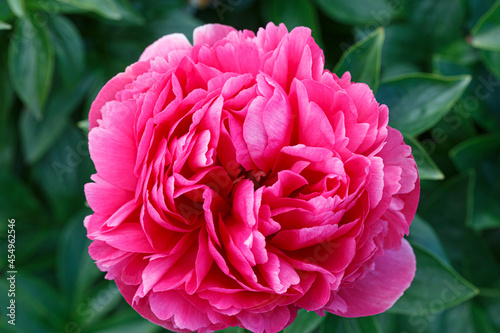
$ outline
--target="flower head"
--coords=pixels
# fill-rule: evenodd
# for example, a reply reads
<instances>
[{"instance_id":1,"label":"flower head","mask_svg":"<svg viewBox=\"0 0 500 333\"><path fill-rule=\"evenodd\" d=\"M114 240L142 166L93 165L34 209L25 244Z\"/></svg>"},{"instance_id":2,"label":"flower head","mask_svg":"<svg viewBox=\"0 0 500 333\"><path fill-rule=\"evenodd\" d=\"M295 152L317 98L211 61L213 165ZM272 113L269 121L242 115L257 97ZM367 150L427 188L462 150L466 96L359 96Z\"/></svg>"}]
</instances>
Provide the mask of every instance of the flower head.
<instances>
[{"instance_id":1,"label":"flower head","mask_svg":"<svg viewBox=\"0 0 500 333\"><path fill-rule=\"evenodd\" d=\"M90 254L109 279L114 279L127 302L144 317L168 329L179 332L220 330L230 326L240 326L256 332L277 332L292 323L300 307L323 315L325 311L349 317L377 314L391 307L413 280L416 258L404 237L415 214L419 193L418 174L410 147L404 144L401 134L388 126L388 108L377 102L367 84L352 82L348 72L340 78L324 68L324 57L307 28L300 27L288 32L285 26L269 24L256 34L217 24L206 25L195 29L193 47L182 34L167 35L147 48L138 61L109 81L101 90L90 110L89 147L97 172L85 189L88 202L95 213L84 220L91 243Z\"/></svg>"}]
</instances>

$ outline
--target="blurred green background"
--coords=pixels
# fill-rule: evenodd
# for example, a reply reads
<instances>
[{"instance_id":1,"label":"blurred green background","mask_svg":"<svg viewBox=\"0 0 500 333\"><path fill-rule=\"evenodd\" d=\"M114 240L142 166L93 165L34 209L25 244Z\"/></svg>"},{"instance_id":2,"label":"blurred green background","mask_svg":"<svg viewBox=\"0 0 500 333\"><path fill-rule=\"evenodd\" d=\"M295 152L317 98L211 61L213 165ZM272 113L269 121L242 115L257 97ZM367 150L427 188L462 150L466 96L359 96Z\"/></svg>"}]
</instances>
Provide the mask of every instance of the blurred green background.
<instances>
[{"instance_id":1,"label":"blurred green background","mask_svg":"<svg viewBox=\"0 0 500 333\"><path fill-rule=\"evenodd\" d=\"M328 68L338 73L350 70L354 80L368 83L375 90L378 101L390 107L390 124L404 133L406 142L412 146L422 181L421 203L409 237L417 257L417 275L410 289L390 311L374 317L345 319L330 315L319 317L315 313L300 312L297 320L285 332L403 332L410 333L439 332L500 333L500 1L484 0L218 0L0 0L0 304L0 332L52 332L56 333L107 332L160 332L165 331L141 318L124 301L112 282L106 281L87 254L88 241L81 221L90 211L85 202L83 186L94 171L87 148L86 119L91 102L105 82L137 59L145 47L167 33L182 32L191 39L193 28L206 22L216 22L254 31L269 21L285 23L289 29L301 25L308 26L325 53ZM16 327L8 324L8 273L10 263L16 268ZM15 253L8 245L9 219L15 219ZM13 253L16 261L7 261ZM227 331L244 332L237 328Z\"/></svg>"}]
</instances>

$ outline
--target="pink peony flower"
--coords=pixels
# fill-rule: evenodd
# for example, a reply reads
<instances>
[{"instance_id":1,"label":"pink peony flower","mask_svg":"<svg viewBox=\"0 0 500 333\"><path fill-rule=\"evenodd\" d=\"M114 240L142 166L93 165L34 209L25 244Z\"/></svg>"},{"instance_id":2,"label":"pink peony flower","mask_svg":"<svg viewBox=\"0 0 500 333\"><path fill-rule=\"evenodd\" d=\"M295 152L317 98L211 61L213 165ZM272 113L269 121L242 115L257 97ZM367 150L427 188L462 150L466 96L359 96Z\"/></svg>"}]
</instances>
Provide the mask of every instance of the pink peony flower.
<instances>
[{"instance_id":1,"label":"pink peony flower","mask_svg":"<svg viewBox=\"0 0 500 333\"><path fill-rule=\"evenodd\" d=\"M339 78L324 68L323 52L314 41L308 28L300 27L288 32L285 26L269 24L255 34L211 23L195 29L193 47L183 34L166 35L146 49L138 61L109 81L101 90L90 110L89 147L97 172L85 189L87 200L94 213L84 221L92 243L88 251L108 279L114 279L127 302L143 316L156 324L177 332L208 332L238 325L255 332L278 332L291 323L300 307L324 316L324 311L347 317L374 315L389 309L409 286L415 274L415 259L411 246L403 239L415 214L419 195L419 179L411 150L397 130L388 127L388 108L377 103L367 84L351 82L349 72Z\"/></svg>"}]
</instances>

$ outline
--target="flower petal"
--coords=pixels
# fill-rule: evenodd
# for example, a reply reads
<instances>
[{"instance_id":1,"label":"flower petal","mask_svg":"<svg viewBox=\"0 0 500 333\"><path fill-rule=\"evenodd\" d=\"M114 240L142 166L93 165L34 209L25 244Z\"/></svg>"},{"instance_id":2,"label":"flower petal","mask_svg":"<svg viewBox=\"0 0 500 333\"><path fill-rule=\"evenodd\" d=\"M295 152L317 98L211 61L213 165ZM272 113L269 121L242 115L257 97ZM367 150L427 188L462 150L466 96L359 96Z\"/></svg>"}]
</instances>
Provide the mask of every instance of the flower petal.
<instances>
[{"instance_id":1,"label":"flower petal","mask_svg":"<svg viewBox=\"0 0 500 333\"><path fill-rule=\"evenodd\" d=\"M358 281L351 287L342 288L334 298L332 304L328 305L325 309L344 317L356 317L376 315L385 311L391 307L403 294L405 290L409 287L414 277L416 269L416 259L409 242L403 239L401 249L398 251L386 250L384 256L378 256L375 260L375 269L369 272L363 279ZM346 312L339 310L335 303L342 303L343 300L347 306ZM342 300L335 300L339 296Z\"/></svg>"},{"instance_id":2,"label":"flower petal","mask_svg":"<svg viewBox=\"0 0 500 333\"><path fill-rule=\"evenodd\" d=\"M144 52L140 55L139 61L145 61L159 57L168 58L168 54L172 51L177 50L188 50L192 47L186 36L180 33L174 33L162 37L146 48Z\"/></svg>"},{"instance_id":3,"label":"flower petal","mask_svg":"<svg viewBox=\"0 0 500 333\"><path fill-rule=\"evenodd\" d=\"M196 28L193 33L193 37L194 45L203 44L207 44L211 46L228 35L231 31L237 31L232 27L228 26L219 24L207 24Z\"/></svg>"}]
</instances>

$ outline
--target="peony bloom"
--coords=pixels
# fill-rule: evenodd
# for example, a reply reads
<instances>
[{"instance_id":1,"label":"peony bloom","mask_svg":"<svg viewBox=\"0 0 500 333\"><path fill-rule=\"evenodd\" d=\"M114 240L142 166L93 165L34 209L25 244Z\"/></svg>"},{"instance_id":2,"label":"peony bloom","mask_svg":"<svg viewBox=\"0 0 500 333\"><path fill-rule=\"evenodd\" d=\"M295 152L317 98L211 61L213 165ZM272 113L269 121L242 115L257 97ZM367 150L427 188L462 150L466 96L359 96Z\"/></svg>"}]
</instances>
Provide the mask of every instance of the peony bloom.
<instances>
[{"instance_id":1,"label":"peony bloom","mask_svg":"<svg viewBox=\"0 0 500 333\"><path fill-rule=\"evenodd\" d=\"M389 309L409 286L415 274L415 259L411 246L403 239L415 214L419 195L419 182L415 162L400 133L388 126L388 108L377 103L367 84L352 82L348 72L340 78L324 68L324 55L307 28L300 27L288 32L284 25L269 24L255 34L216 24L205 25L194 30L194 46L181 33L164 36L146 49L138 61L113 78L102 88L90 110L89 147L97 172L85 189L87 200L94 213L84 221L91 241L89 252L108 279L114 279L127 302L145 318L172 331L183 332L208 332L238 325L255 332L278 332L291 323L300 307L324 316L324 311L347 317L374 315Z\"/></svg>"}]
</instances>

